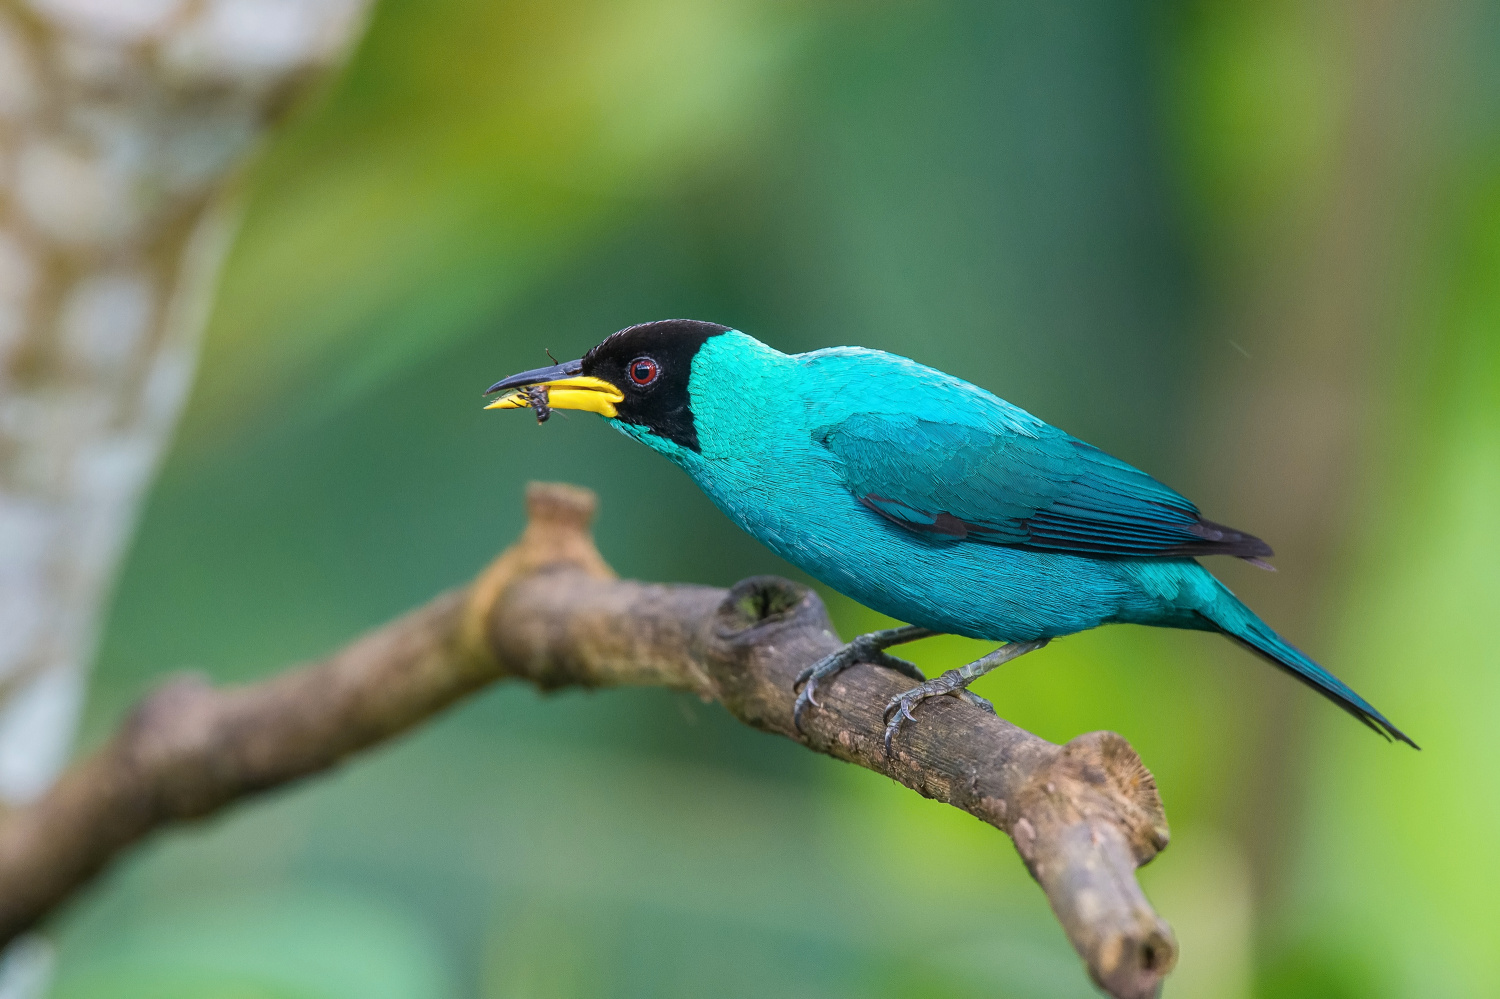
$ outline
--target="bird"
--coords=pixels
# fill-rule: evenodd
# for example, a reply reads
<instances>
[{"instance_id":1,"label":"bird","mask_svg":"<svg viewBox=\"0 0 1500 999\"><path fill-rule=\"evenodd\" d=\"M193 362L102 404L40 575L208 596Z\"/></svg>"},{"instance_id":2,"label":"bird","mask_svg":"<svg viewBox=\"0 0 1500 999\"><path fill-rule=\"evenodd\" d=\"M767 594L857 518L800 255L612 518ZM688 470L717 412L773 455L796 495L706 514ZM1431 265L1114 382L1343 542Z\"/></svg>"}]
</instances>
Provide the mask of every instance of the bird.
<instances>
[{"instance_id":1,"label":"bird","mask_svg":"<svg viewBox=\"0 0 1500 999\"><path fill-rule=\"evenodd\" d=\"M802 671L795 681L794 724L800 730L822 684L858 661L904 673L916 683L885 705L885 751L928 698L950 695L993 713L993 705L967 689L974 679L1061 637L1115 622L1222 633L1317 691L1381 735L1418 747L1370 703L1267 625L1197 560L1206 556L1233 556L1265 567L1273 549L1251 534L1205 519L1190 500L1145 473L965 380L893 353L847 345L788 355L737 329L709 322L675 319L636 324L611 334L579 359L521 372L490 385L488 410L542 406L591 412L681 467L724 514L778 555L828 586L904 624L859 636ZM942 633L995 642L995 651L933 679L888 649Z\"/></svg>"}]
</instances>

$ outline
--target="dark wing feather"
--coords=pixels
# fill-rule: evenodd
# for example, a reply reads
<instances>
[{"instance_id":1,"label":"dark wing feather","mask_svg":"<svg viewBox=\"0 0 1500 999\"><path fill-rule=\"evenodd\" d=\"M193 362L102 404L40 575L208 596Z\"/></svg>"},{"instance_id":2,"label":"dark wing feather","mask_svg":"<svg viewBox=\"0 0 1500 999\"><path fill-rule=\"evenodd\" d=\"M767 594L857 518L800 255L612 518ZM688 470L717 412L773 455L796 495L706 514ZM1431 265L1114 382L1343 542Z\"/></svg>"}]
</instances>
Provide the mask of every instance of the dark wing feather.
<instances>
[{"instance_id":1,"label":"dark wing feather","mask_svg":"<svg viewBox=\"0 0 1500 999\"><path fill-rule=\"evenodd\" d=\"M815 439L841 460L846 483L858 502L896 524L937 539L976 541L1022 548L1100 556L1177 557L1221 554L1250 558L1269 556L1272 550L1260 539L1203 519L1192 502L1136 468L1045 424L1022 431L990 428L897 415L861 413L815 432Z\"/></svg>"}]
</instances>

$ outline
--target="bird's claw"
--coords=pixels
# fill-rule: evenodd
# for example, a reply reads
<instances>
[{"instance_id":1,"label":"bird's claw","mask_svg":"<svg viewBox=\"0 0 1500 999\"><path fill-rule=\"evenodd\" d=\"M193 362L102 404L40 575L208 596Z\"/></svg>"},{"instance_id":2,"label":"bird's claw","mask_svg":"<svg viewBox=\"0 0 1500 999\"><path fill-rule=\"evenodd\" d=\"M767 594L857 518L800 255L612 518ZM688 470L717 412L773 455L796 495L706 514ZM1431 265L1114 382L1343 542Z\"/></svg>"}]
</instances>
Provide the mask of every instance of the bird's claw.
<instances>
[{"instance_id":1,"label":"bird's claw","mask_svg":"<svg viewBox=\"0 0 1500 999\"><path fill-rule=\"evenodd\" d=\"M997 714L993 704L988 700L974 693L966 688L961 688L953 693L958 698L993 715Z\"/></svg>"},{"instance_id":2,"label":"bird's claw","mask_svg":"<svg viewBox=\"0 0 1500 999\"><path fill-rule=\"evenodd\" d=\"M803 688L794 702L793 713L794 728L797 732L802 732L802 717L808 706L821 708L822 704L815 699L816 681L809 679L805 688Z\"/></svg>"},{"instance_id":3,"label":"bird's claw","mask_svg":"<svg viewBox=\"0 0 1500 999\"><path fill-rule=\"evenodd\" d=\"M833 676L847 667L855 660L847 655L851 647L847 647L827 656L801 671L794 682L793 690L801 689L794 704L793 713L794 728L797 732L802 732L802 717L809 706L821 708L821 703L817 701L815 696L820 680Z\"/></svg>"},{"instance_id":4,"label":"bird's claw","mask_svg":"<svg viewBox=\"0 0 1500 999\"><path fill-rule=\"evenodd\" d=\"M826 656L800 672L794 681L792 689L796 691L801 688L793 707L793 722L796 731L802 732L802 719L809 706L821 708L822 704L815 699L820 681L829 679L858 662L865 662L890 669L922 682L926 680L920 669L910 662L890 654L868 641L856 639L842 648Z\"/></svg>"},{"instance_id":5,"label":"bird's claw","mask_svg":"<svg viewBox=\"0 0 1500 999\"><path fill-rule=\"evenodd\" d=\"M939 677L916 686L891 699L884 709L883 716L887 721L884 737L885 754L889 757L892 753L893 741L906 721L916 722L912 709L929 698L945 695L951 695L995 715L995 709L989 701L969 691L964 685L966 681L957 670L950 670Z\"/></svg>"},{"instance_id":6,"label":"bird's claw","mask_svg":"<svg viewBox=\"0 0 1500 999\"><path fill-rule=\"evenodd\" d=\"M819 667L825 662L827 657L823 660L820 660L812 665L801 670L793 682L792 689L796 691L811 680Z\"/></svg>"},{"instance_id":7,"label":"bird's claw","mask_svg":"<svg viewBox=\"0 0 1500 999\"><path fill-rule=\"evenodd\" d=\"M920 692L916 698L909 696L920 689L916 688L893 699L886 706L883 717L888 720L883 739L886 757L891 757L893 740L906 720L916 721L910 708L930 696Z\"/></svg>"}]
</instances>

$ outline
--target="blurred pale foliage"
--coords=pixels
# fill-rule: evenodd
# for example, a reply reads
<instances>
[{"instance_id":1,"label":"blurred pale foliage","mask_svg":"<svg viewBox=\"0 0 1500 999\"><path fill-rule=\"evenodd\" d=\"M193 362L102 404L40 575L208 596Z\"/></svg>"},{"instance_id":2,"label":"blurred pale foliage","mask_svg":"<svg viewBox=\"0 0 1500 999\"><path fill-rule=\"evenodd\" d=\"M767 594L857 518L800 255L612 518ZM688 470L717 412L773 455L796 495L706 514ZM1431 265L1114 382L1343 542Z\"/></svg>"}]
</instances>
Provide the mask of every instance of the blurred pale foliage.
<instances>
[{"instance_id":1,"label":"blurred pale foliage","mask_svg":"<svg viewBox=\"0 0 1500 999\"><path fill-rule=\"evenodd\" d=\"M676 470L585 416L535 425L479 411L479 391L498 375L579 352L626 323L681 314L738 325L788 351L846 342L894 350L967 376L1198 497L1210 515L1270 535L1280 574L1214 568L1427 747L1420 754L1389 746L1284 678L1210 636L1115 628L1080 636L979 685L1007 716L1051 739L1109 727L1130 737L1161 781L1175 843L1143 878L1184 945L1169 997L1475 996L1500 993L1491 714L1500 707L1500 660L1482 628L1500 598L1493 496L1500 487L1500 18L1486 4L1140 4L485 3L388 0L347 76L264 157L206 346L197 392L122 582L98 671L89 728L95 739L164 671L187 667L242 681L319 652L473 572L518 530L524 479L579 481L602 492L601 547L622 575L718 583L786 567L733 530ZM541 696L506 687L341 773L151 844L61 921L58 997L1089 996L1091 988L1021 865L992 830L871 776L729 724L718 710L654 690ZM929 673L973 655L976 643L939 638L913 650ZM1330 416L1266 396L1283 371ZM828 595L845 634L876 624L874 615ZM1327 438L1344 456L1333 471L1314 445Z\"/></svg>"}]
</instances>

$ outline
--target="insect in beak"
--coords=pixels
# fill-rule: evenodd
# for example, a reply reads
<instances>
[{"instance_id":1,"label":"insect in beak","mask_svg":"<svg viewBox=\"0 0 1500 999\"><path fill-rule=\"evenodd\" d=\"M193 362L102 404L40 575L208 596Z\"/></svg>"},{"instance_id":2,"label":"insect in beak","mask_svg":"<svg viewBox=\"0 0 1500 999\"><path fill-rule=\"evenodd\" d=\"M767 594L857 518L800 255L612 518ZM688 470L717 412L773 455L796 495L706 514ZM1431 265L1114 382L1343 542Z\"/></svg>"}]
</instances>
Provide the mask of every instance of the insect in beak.
<instances>
[{"instance_id":1,"label":"insect in beak","mask_svg":"<svg viewBox=\"0 0 1500 999\"><path fill-rule=\"evenodd\" d=\"M552 412L549 403L549 388L543 384L539 384L526 387L520 392L527 405L534 409L538 425L545 423L550 417Z\"/></svg>"}]
</instances>

